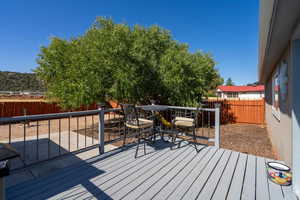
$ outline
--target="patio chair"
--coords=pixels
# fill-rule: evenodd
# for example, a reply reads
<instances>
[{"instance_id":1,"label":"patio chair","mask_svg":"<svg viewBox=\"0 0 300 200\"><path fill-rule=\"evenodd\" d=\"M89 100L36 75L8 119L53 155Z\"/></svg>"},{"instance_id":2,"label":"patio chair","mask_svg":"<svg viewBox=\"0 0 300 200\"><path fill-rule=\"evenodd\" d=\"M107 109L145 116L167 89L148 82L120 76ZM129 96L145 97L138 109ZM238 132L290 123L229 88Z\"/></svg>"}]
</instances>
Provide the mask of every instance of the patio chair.
<instances>
[{"instance_id":1,"label":"patio chair","mask_svg":"<svg viewBox=\"0 0 300 200\"><path fill-rule=\"evenodd\" d=\"M175 116L174 120L172 121L172 125L173 133L172 142L175 144L177 138L183 139L178 143L178 146L179 148L182 141L183 140L188 141L190 136L189 132L190 133L192 133L192 137L193 143L195 147L196 151L198 151L197 147L196 132L197 125L198 119L198 113L199 115L201 105L198 105L195 111L191 111L191 115L182 117L183 116Z\"/></svg>"},{"instance_id":2,"label":"patio chair","mask_svg":"<svg viewBox=\"0 0 300 200\"><path fill-rule=\"evenodd\" d=\"M136 159L138 153L139 147L141 140L145 141L144 142L144 154L146 154L146 142L152 142L151 138L149 137L153 137L153 120L149 120L144 118L140 118L137 109L135 105L129 104L121 104L121 108L124 115L124 127L123 146L124 146L126 142L126 138L128 134L128 130L131 129L137 132L137 137L138 141L137 142L137 146L135 156Z\"/></svg>"}]
</instances>

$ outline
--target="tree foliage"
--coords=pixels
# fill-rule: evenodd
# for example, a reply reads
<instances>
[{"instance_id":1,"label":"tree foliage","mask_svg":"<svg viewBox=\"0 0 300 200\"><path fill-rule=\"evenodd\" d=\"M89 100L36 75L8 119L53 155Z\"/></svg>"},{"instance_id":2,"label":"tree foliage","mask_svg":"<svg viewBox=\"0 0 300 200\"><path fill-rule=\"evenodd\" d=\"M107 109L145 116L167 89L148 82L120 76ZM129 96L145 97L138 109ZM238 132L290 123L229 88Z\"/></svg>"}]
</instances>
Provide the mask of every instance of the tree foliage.
<instances>
[{"instance_id":1,"label":"tree foliage","mask_svg":"<svg viewBox=\"0 0 300 200\"><path fill-rule=\"evenodd\" d=\"M225 85L228 86L234 86L235 85L231 78L228 78L226 81Z\"/></svg>"},{"instance_id":2,"label":"tree foliage","mask_svg":"<svg viewBox=\"0 0 300 200\"><path fill-rule=\"evenodd\" d=\"M247 86L258 86L260 84L258 83L260 82L256 81L252 83L248 83Z\"/></svg>"},{"instance_id":3,"label":"tree foliage","mask_svg":"<svg viewBox=\"0 0 300 200\"><path fill-rule=\"evenodd\" d=\"M110 19L98 18L93 25L84 35L70 40L66 40L56 37L52 39L50 45L46 47L42 47L38 60L39 67L35 70L38 75L44 82L47 88L47 97L52 98L59 99L61 105L67 108L73 108L83 105L87 105L91 103L106 100L108 98L117 100L121 102L140 103L149 103L149 99L157 99L162 103L177 105L194 105L197 101L198 95L206 95L208 91L213 89L222 82L219 73L215 68L215 63L211 55L199 51L195 53L190 53L188 49L188 45L177 42L172 37L170 32L155 25L149 27L145 27L137 25L131 27L125 24L119 24L115 23Z\"/></svg>"}]
</instances>

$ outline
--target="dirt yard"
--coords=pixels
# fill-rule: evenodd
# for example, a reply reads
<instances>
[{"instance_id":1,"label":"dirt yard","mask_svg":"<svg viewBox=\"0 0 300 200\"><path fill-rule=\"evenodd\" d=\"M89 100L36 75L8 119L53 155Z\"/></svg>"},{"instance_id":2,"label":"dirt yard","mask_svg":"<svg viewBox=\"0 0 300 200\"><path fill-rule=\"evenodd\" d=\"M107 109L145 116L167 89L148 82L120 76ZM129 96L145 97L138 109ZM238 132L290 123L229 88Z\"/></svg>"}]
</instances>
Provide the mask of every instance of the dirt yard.
<instances>
[{"instance_id":1,"label":"dirt yard","mask_svg":"<svg viewBox=\"0 0 300 200\"><path fill-rule=\"evenodd\" d=\"M221 148L231 149L235 151L251 154L268 158L277 159L270 140L267 132L266 128L260 125L246 124L231 124L227 125L221 125Z\"/></svg>"}]
</instances>

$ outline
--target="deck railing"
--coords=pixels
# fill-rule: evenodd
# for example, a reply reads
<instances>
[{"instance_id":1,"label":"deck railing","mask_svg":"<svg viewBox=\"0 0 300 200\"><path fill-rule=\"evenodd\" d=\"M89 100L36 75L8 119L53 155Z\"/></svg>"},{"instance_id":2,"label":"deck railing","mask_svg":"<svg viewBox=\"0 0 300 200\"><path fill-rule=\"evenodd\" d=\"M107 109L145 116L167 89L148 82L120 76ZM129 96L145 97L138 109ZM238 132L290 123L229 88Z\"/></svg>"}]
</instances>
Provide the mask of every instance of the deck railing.
<instances>
[{"instance_id":1,"label":"deck railing","mask_svg":"<svg viewBox=\"0 0 300 200\"><path fill-rule=\"evenodd\" d=\"M19 168L58 157L73 152L78 152L98 147L100 155L105 152L105 145L110 144L115 147L119 147L123 145L124 126L123 117L120 107L113 109L104 109L85 111L60 113L54 114L33 115L5 118L0 118L0 142L12 144L21 155L21 159L14 159L11 166L15 168ZM197 136L200 141L214 142L215 146L219 147L220 143L220 107L214 108L201 108L199 114L197 126ZM167 110L161 113L166 119L171 121L176 116L191 116L193 112L197 108L189 107L166 106ZM161 131L169 132L172 131L161 123L157 125ZM135 134L129 134L126 143L135 142ZM151 113L142 111L142 106L137 107L145 117L149 117Z\"/></svg>"}]
</instances>

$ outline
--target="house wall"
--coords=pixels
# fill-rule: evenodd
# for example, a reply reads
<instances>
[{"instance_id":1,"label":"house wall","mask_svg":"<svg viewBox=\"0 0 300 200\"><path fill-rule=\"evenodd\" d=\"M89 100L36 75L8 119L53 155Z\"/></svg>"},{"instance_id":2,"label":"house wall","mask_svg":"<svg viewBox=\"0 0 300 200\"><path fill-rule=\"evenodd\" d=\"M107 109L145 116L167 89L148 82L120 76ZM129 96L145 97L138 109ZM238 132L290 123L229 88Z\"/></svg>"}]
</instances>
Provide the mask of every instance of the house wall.
<instances>
[{"instance_id":1,"label":"house wall","mask_svg":"<svg viewBox=\"0 0 300 200\"><path fill-rule=\"evenodd\" d=\"M275 70L269 77L265 85L265 93L266 109L265 116L267 127L271 141L280 160L284 160L289 166L292 166L292 132L291 111L291 80L292 79L288 78L288 91L284 102L279 97L279 116L275 115L275 113L272 107L272 78ZM290 49L289 46L285 52L281 59L278 61L278 65L284 58L287 62L288 66L288 77L292 76L291 75Z\"/></svg>"},{"instance_id":2,"label":"house wall","mask_svg":"<svg viewBox=\"0 0 300 200\"><path fill-rule=\"evenodd\" d=\"M292 100L292 118L293 150L293 190L300 198L300 83L299 81L300 73L300 23L298 20L298 24L293 36L291 44L291 61L292 65L291 76L291 82L292 82L291 86L292 92L291 96Z\"/></svg>"},{"instance_id":3,"label":"house wall","mask_svg":"<svg viewBox=\"0 0 300 200\"><path fill-rule=\"evenodd\" d=\"M253 100L260 99L264 98L264 92L239 92L236 98L231 98L233 97L229 96L227 92L219 92L217 95L218 97L226 99L236 99Z\"/></svg>"},{"instance_id":4,"label":"house wall","mask_svg":"<svg viewBox=\"0 0 300 200\"><path fill-rule=\"evenodd\" d=\"M264 96L263 92L247 92L243 93L244 92L240 93L239 92L238 98L243 99L260 99L264 98Z\"/></svg>"},{"instance_id":5,"label":"house wall","mask_svg":"<svg viewBox=\"0 0 300 200\"><path fill-rule=\"evenodd\" d=\"M231 99L235 98L231 96L233 95L229 94L233 92L227 93L229 92L222 92L222 98L227 99ZM238 94L237 93L237 95L238 95Z\"/></svg>"},{"instance_id":6,"label":"house wall","mask_svg":"<svg viewBox=\"0 0 300 200\"><path fill-rule=\"evenodd\" d=\"M279 158L284 160L292 167L293 173L293 190L298 196L300 199L300 79L299 81L300 73L300 0L281 0L260 0L260 34L259 57L259 81L265 83L266 103L266 120L270 135L270 137L279 155ZM273 114L272 105L272 80L271 78L277 65L283 57L287 58L288 62L288 88L287 103L283 105L280 103L280 118L278 121Z\"/></svg>"}]
</instances>

